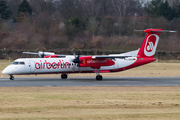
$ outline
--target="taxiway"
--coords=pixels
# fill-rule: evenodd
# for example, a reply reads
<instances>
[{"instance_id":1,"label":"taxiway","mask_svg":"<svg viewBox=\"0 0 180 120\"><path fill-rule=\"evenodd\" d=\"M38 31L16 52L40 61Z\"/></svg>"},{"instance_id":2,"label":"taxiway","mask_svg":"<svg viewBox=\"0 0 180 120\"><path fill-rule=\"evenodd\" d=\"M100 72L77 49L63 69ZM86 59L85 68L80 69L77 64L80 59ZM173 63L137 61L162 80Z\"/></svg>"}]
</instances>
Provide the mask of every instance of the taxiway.
<instances>
[{"instance_id":1,"label":"taxiway","mask_svg":"<svg viewBox=\"0 0 180 120\"><path fill-rule=\"evenodd\" d=\"M90 77L84 78L79 77L73 78L75 77L69 77L69 78L65 80L60 78L40 78L36 77L38 78L14 78L16 79L12 81L7 78L0 78L0 87L46 87L52 87L52 86L56 87L60 86L64 87L69 86L180 86L180 77L122 77L118 78L116 77L110 78L106 77L101 81L96 81L94 77Z\"/></svg>"}]
</instances>

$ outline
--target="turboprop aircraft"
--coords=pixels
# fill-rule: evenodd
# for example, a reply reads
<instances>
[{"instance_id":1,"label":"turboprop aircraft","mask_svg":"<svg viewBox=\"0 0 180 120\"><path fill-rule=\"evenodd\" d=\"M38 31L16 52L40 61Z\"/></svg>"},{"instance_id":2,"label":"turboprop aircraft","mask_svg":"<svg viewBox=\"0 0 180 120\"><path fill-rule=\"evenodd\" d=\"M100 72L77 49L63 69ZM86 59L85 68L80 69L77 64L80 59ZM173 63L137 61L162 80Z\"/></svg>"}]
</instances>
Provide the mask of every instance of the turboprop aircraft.
<instances>
[{"instance_id":1,"label":"turboprop aircraft","mask_svg":"<svg viewBox=\"0 0 180 120\"><path fill-rule=\"evenodd\" d=\"M155 52L159 41L160 35L163 32L177 32L175 31L170 31L159 29L147 29L145 30L136 30L139 31L143 31L147 34L146 35L139 49L137 50L121 54L103 55L88 56L76 55L58 55L51 53L44 54L43 58L21 58L16 60L10 65L5 68L1 73L10 75L10 80L14 80L14 76L12 75L20 75L41 74L61 74L61 78L63 79L67 79L68 75L68 74L75 73L97 73L96 80L101 80L104 78L99 74L102 73L106 73L123 71L149 63L150 63L156 60L156 58L154 58Z\"/></svg>"}]
</instances>

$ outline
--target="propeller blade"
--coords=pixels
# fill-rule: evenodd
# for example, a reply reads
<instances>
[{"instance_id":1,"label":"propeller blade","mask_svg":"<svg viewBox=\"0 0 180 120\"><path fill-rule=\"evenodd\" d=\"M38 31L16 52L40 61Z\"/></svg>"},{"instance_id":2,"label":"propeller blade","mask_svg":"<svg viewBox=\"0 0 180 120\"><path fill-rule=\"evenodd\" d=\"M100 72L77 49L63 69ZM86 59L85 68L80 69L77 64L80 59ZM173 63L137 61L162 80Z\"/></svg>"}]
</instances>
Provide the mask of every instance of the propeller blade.
<instances>
[{"instance_id":1,"label":"propeller blade","mask_svg":"<svg viewBox=\"0 0 180 120\"><path fill-rule=\"evenodd\" d=\"M44 53L44 48L43 51L41 58L44 58L45 54Z\"/></svg>"},{"instance_id":2,"label":"propeller blade","mask_svg":"<svg viewBox=\"0 0 180 120\"><path fill-rule=\"evenodd\" d=\"M74 57L76 58L71 61L78 64L76 65L79 67L80 67L80 63L79 65L80 62L80 59L79 59L82 52L79 48L78 50L78 54L76 55L75 49L77 49L75 48L73 49L72 49Z\"/></svg>"},{"instance_id":3,"label":"propeller blade","mask_svg":"<svg viewBox=\"0 0 180 120\"><path fill-rule=\"evenodd\" d=\"M78 51L78 57L80 57L81 53L81 51Z\"/></svg>"},{"instance_id":4,"label":"propeller blade","mask_svg":"<svg viewBox=\"0 0 180 120\"><path fill-rule=\"evenodd\" d=\"M73 54L76 59L76 54L74 50L73 49Z\"/></svg>"}]
</instances>

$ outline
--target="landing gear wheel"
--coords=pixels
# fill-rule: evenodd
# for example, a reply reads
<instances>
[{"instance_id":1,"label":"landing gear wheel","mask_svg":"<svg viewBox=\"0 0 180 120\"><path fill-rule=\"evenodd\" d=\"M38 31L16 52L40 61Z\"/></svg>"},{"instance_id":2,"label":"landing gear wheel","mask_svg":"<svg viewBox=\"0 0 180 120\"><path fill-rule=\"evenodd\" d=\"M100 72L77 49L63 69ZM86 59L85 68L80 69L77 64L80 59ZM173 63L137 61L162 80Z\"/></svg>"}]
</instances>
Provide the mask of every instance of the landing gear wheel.
<instances>
[{"instance_id":1,"label":"landing gear wheel","mask_svg":"<svg viewBox=\"0 0 180 120\"><path fill-rule=\"evenodd\" d=\"M100 81L104 78L100 75L97 75L96 78L96 80Z\"/></svg>"},{"instance_id":2,"label":"landing gear wheel","mask_svg":"<svg viewBox=\"0 0 180 120\"><path fill-rule=\"evenodd\" d=\"M10 80L14 80L14 76L10 75L10 79L9 77Z\"/></svg>"},{"instance_id":3,"label":"landing gear wheel","mask_svg":"<svg viewBox=\"0 0 180 120\"><path fill-rule=\"evenodd\" d=\"M67 79L67 74L62 74L61 77L63 79Z\"/></svg>"}]
</instances>

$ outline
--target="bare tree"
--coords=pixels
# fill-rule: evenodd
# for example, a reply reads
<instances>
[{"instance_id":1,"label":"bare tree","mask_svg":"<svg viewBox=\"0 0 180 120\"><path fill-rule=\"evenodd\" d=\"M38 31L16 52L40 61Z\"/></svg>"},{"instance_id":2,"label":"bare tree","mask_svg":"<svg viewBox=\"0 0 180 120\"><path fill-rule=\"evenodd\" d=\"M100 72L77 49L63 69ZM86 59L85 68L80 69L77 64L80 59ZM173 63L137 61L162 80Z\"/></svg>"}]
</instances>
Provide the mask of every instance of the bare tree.
<instances>
[{"instance_id":1,"label":"bare tree","mask_svg":"<svg viewBox=\"0 0 180 120\"><path fill-rule=\"evenodd\" d=\"M56 7L54 1L55 0L31 0L30 3L32 7L34 16L34 20L40 30L41 27L44 31L50 30L49 29L51 25L52 24L58 20L58 16L56 16Z\"/></svg>"},{"instance_id":2,"label":"bare tree","mask_svg":"<svg viewBox=\"0 0 180 120\"><path fill-rule=\"evenodd\" d=\"M172 7L176 5L180 2L180 0L167 0L170 6Z\"/></svg>"},{"instance_id":3,"label":"bare tree","mask_svg":"<svg viewBox=\"0 0 180 120\"><path fill-rule=\"evenodd\" d=\"M144 6L148 3L148 0L147 1L145 0L136 0L135 3L135 8L133 9L131 9L131 11L136 12L135 15L142 16L145 14Z\"/></svg>"},{"instance_id":4,"label":"bare tree","mask_svg":"<svg viewBox=\"0 0 180 120\"><path fill-rule=\"evenodd\" d=\"M133 13L133 12L137 11L137 6L139 3L139 1L135 0L111 0L114 12L115 12L116 16L123 17L128 16L128 15Z\"/></svg>"},{"instance_id":5,"label":"bare tree","mask_svg":"<svg viewBox=\"0 0 180 120\"><path fill-rule=\"evenodd\" d=\"M99 24L99 22L93 17L91 18L90 18L86 26L86 28L89 32L90 34L92 31L92 35L95 36L95 33Z\"/></svg>"},{"instance_id":6,"label":"bare tree","mask_svg":"<svg viewBox=\"0 0 180 120\"><path fill-rule=\"evenodd\" d=\"M97 0L81 0L81 3L80 1L82 9L85 16L92 17L96 16L100 14L100 4L101 3L97 2Z\"/></svg>"},{"instance_id":7,"label":"bare tree","mask_svg":"<svg viewBox=\"0 0 180 120\"><path fill-rule=\"evenodd\" d=\"M112 5L111 0L99 0L100 4L101 4L101 8L100 12L102 17L114 15L114 11L112 9Z\"/></svg>"},{"instance_id":8,"label":"bare tree","mask_svg":"<svg viewBox=\"0 0 180 120\"><path fill-rule=\"evenodd\" d=\"M56 10L54 2L54 0L30 0L30 4L33 10L34 15L39 14L42 12L47 14L50 15L54 14Z\"/></svg>"},{"instance_id":9,"label":"bare tree","mask_svg":"<svg viewBox=\"0 0 180 120\"><path fill-rule=\"evenodd\" d=\"M126 9L130 4L129 5L129 0L111 0L112 2L113 8L117 16L123 17L121 16L126 16L126 10L128 9Z\"/></svg>"},{"instance_id":10,"label":"bare tree","mask_svg":"<svg viewBox=\"0 0 180 120\"><path fill-rule=\"evenodd\" d=\"M57 9L63 19L68 20L71 18L79 16L81 14L79 10L80 2L80 0L60 0L56 2L60 2L59 3L57 7Z\"/></svg>"}]
</instances>

